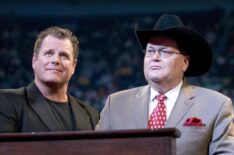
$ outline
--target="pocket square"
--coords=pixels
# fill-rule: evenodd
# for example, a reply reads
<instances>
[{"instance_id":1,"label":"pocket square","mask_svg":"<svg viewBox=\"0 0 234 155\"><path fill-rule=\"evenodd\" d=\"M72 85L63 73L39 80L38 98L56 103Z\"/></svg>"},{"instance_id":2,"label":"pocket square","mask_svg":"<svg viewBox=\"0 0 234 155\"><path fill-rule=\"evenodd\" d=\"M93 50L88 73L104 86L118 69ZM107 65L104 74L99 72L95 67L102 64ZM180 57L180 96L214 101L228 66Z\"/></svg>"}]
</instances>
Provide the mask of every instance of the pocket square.
<instances>
[{"instance_id":1,"label":"pocket square","mask_svg":"<svg viewBox=\"0 0 234 155\"><path fill-rule=\"evenodd\" d=\"M190 117L192 118L188 118L184 123L183 126L205 126L205 125L202 121L202 120L196 117Z\"/></svg>"}]
</instances>

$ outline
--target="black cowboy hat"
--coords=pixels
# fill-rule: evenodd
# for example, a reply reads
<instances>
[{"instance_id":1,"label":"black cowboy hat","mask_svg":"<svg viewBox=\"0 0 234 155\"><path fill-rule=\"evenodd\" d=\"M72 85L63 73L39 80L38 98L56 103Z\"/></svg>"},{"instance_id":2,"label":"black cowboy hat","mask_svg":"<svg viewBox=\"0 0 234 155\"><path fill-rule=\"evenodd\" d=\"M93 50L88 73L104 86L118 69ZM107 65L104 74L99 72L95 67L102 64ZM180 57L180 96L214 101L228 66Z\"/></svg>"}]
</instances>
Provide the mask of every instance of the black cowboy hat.
<instances>
[{"instance_id":1,"label":"black cowboy hat","mask_svg":"<svg viewBox=\"0 0 234 155\"><path fill-rule=\"evenodd\" d=\"M188 68L185 73L184 75L188 77L201 75L207 72L211 66L212 62L212 56L210 47L206 40L197 32L189 28L185 27L182 21L179 17L175 15L165 14L160 17L156 23L153 29L147 30L136 30L136 36L140 44L142 49L145 50L147 44L151 36L165 36L171 38L175 40L179 46L179 49L183 52L190 56L190 62Z\"/></svg>"}]
</instances>

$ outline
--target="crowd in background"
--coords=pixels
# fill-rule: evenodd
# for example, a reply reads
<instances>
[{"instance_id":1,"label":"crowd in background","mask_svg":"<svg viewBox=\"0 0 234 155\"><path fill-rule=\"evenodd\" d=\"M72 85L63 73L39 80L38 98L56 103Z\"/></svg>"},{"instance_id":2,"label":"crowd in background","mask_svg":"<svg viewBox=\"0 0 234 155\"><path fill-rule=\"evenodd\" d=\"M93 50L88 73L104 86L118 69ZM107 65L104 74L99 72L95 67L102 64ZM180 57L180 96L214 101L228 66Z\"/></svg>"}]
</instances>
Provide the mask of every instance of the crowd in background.
<instances>
[{"instance_id":1,"label":"crowd in background","mask_svg":"<svg viewBox=\"0 0 234 155\"><path fill-rule=\"evenodd\" d=\"M161 14L145 14L110 16L72 17L51 18L47 17L36 18L11 16L7 17L0 17L0 54L1 58L0 65L0 88L15 88L28 85L32 80L34 75L32 71L31 62L33 52L33 48L36 36L40 31L50 26L60 26L69 28L78 36L80 43L80 52L78 58L78 63L76 71L70 83L70 93L89 104L100 111L102 109L106 99L109 94L117 91L146 84L143 73L143 61L144 55L139 46L135 37L135 29L137 24L139 29L153 28L155 22ZM185 24L201 33L211 45L213 53L213 62L212 67L208 73L203 76L189 79L192 83L219 91L234 99L234 83L232 79L234 72L234 12L229 12L219 9L213 9L213 10L197 12L173 12L181 17L185 22Z\"/></svg>"}]
</instances>

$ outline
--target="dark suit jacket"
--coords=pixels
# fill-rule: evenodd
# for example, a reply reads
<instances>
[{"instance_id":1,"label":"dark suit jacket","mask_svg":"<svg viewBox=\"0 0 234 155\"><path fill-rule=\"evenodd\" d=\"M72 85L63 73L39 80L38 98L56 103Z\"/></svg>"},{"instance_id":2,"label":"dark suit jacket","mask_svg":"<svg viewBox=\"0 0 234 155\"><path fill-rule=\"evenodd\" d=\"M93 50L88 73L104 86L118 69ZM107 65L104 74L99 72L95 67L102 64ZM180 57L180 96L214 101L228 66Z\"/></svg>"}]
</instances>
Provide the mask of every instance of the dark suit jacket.
<instances>
[{"instance_id":1,"label":"dark suit jacket","mask_svg":"<svg viewBox=\"0 0 234 155\"><path fill-rule=\"evenodd\" d=\"M217 154L234 155L234 130L233 119L234 117L232 101L227 97L215 91L190 85L184 82L177 100L167 121L166 127L174 127L180 130L182 135L176 141L177 155L212 155ZM109 130L132 129L140 129L147 128L150 93L150 85L135 88L118 92L113 94L108 97L106 104L101 113L101 117L99 123L96 127L96 130ZM204 124L204 126L184 126L183 124L187 119L194 117L200 118Z\"/></svg>"},{"instance_id":2,"label":"dark suit jacket","mask_svg":"<svg viewBox=\"0 0 234 155\"><path fill-rule=\"evenodd\" d=\"M0 132L41 132L58 131L62 131L57 122L52 112L49 107L48 103L34 83L32 83L27 87L16 89L6 89L0 90ZM91 107L82 103L77 99L68 94L69 101L71 105L74 118L75 126L76 130L80 131L83 130L93 130L99 119L99 115L97 111Z\"/></svg>"}]
</instances>

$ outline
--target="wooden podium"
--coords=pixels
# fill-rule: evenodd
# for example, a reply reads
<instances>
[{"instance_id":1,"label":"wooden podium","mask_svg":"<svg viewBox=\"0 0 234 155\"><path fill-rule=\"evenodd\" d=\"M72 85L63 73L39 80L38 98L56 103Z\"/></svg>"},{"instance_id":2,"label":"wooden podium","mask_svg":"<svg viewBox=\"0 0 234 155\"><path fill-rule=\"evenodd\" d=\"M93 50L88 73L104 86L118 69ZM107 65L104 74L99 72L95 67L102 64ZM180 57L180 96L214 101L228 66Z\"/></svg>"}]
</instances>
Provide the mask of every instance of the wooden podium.
<instances>
[{"instance_id":1,"label":"wooden podium","mask_svg":"<svg viewBox=\"0 0 234 155\"><path fill-rule=\"evenodd\" d=\"M133 130L99 131L86 131L78 132L80 131L70 132L61 132L19 133L14 133L0 134L0 155L176 155L176 143L175 138L179 137L180 133L177 129L173 128L165 128L167 129L147 130Z\"/></svg>"}]
</instances>

